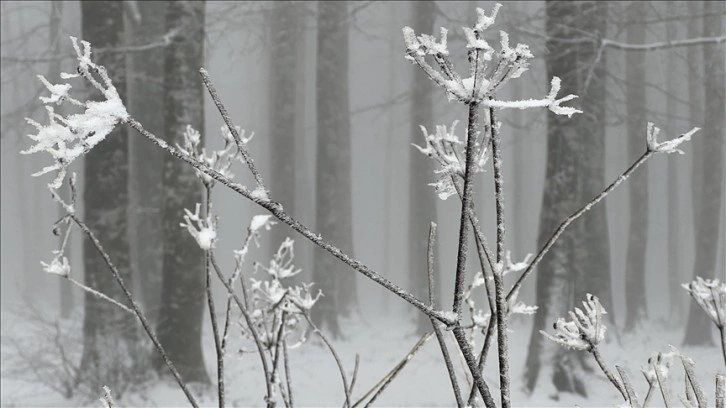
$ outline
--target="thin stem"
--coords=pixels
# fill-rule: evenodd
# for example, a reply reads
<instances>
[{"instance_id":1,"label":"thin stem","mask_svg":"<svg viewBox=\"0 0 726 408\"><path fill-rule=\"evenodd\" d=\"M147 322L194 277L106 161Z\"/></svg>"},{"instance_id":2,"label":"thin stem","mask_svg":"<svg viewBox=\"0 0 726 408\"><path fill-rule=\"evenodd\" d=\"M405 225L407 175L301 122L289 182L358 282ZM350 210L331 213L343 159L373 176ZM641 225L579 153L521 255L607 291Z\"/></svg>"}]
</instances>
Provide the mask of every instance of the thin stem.
<instances>
[{"instance_id":1,"label":"thin stem","mask_svg":"<svg viewBox=\"0 0 726 408\"><path fill-rule=\"evenodd\" d=\"M456 373L442 332L436 321L431 318L431 322L439 344L452 385L458 408L464 406L459 385L456 377ZM429 295L429 302L432 307L435 307L434 288L434 261L435 257L434 248L436 237L437 224L431 221L427 249L427 260Z\"/></svg>"},{"instance_id":2,"label":"thin stem","mask_svg":"<svg viewBox=\"0 0 726 408\"><path fill-rule=\"evenodd\" d=\"M620 184L625 180L642 164L652 156L656 152L648 150L633 163L615 180L610 185L597 195L588 203L568 217L562 222L543 246L530 264L520 276L508 293L506 298L508 302L515 292L521 288L523 281L527 278L567 227L574 221L585 213L602 200Z\"/></svg>"},{"instance_id":3,"label":"thin stem","mask_svg":"<svg viewBox=\"0 0 726 408\"><path fill-rule=\"evenodd\" d=\"M616 365L616 368L621 378L623 386L626 392L627 396L627 400L631 408L639 408L637 396L634 389L631 381L630 380L629 376L624 368Z\"/></svg>"},{"instance_id":4,"label":"thin stem","mask_svg":"<svg viewBox=\"0 0 726 408\"><path fill-rule=\"evenodd\" d=\"M722 354L724 360L724 364L726 367L726 326L721 326L719 328L721 344Z\"/></svg>"},{"instance_id":5,"label":"thin stem","mask_svg":"<svg viewBox=\"0 0 726 408\"><path fill-rule=\"evenodd\" d=\"M681 355L680 358L683 365L686 376L686 388L688 392L689 387L689 383L691 389L692 389L699 408L707 408L707 400L705 394L702 389L697 379L695 374L694 365L693 361L686 357ZM689 397L689 401L691 400Z\"/></svg>"},{"instance_id":6,"label":"thin stem","mask_svg":"<svg viewBox=\"0 0 726 408\"><path fill-rule=\"evenodd\" d=\"M726 375L720 374L716 374L716 390L715 394L716 404L716 408L726 408Z\"/></svg>"},{"instance_id":7,"label":"thin stem","mask_svg":"<svg viewBox=\"0 0 726 408\"><path fill-rule=\"evenodd\" d=\"M501 140L497 126L494 108L489 108L490 128L492 136L492 152L493 160L497 229L497 262L498 268L493 271L495 290L498 352L501 401L502 408L507 408L511 407L508 355L507 310L507 304L504 293L503 272L502 267L504 260L504 245L505 233L503 191Z\"/></svg>"},{"instance_id":8,"label":"thin stem","mask_svg":"<svg viewBox=\"0 0 726 408\"><path fill-rule=\"evenodd\" d=\"M89 287L82 283L69 276L66 276L66 279L76 286L89 293L101 299L109 302L125 311L134 315L134 311L121 303L110 297L94 289Z\"/></svg>"},{"instance_id":9,"label":"thin stem","mask_svg":"<svg viewBox=\"0 0 726 408\"><path fill-rule=\"evenodd\" d=\"M360 356L357 352L356 354L353 373L350 385L348 388L349 390L349 394L352 395L354 386L356 382L360 364Z\"/></svg>"},{"instance_id":10,"label":"thin stem","mask_svg":"<svg viewBox=\"0 0 726 408\"><path fill-rule=\"evenodd\" d=\"M315 334L324 342L329 350L333 356L339 369L340 374L343 382L343 389L344 387L346 406L351 408L350 393L348 386L348 382L346 377L344 368L340 359L337 353L332 345L313 322L310 318L309 314L301 310L305 318Z\"/></svg>"},{"instance_id":11,"label":"thin stem","mask_svg":"<svg viewBox=\"0 0 726 408\"><path fill-rule=\"evenodd\" d=\"M657 364L653 364L653 367L658 385L666 408L670 408L670 399L666 387L665 380L662 375L659 367Z\"/></svg>"},{"instance_id":12,"label":"thin stem","mask_svg":"<svg viewBox=\"0 0 726 408\"><path fill-rule=\"evenodd\" d=\"M496 405L492 397L487 384L484 380L482 372L478 370L477 363L466 338L466 332L459 326L453 328L453 333L462 354L472 376L474 384L479 391L487 408L495 408Z\"/></svg>"},{"instance_id":13,"label":"thin stem","mask_svg":"<svg viewBox=\"0 0 726 408\"><path fill-rule=\"evenodd\" d=\"M433 332L429 332L422 336L419 340L409 352L385 378L385 379L371 399L365 405L366 408L370 407L376 399L380 396L393 380L405 367L411 359L422 347L430 338L433 334Z\"/></svg>"},{"instance_id":14,"label":"thin stem","mask_svg":"<svg viewBox=\"0 0 726 408\"><path fill-rule=\"evenodd\" d=\"M301 234L309 240L317 245L352 268L417 308L427 315L434 318L448 326L452 326L455 321L446 316L443 312L436 310L428 306L411 294L391 282L364 264L354 259L313 231L286 213L280 204L254 194L241 184L233 182L223 175L175 148L148 131L137 121L131 118L126 123L158 146L234 191L269 211L279 220Z\"/></svg>"},{"instance_id":15,"label":"thin stem","mask_svg":"<svg viewBox=\"0 0 726 408\"><path fill-rule=\"evenodd\" d=\"M289 407L294 407L293 398L293 392L291 384L292 383L289 362L288 350L286 340L283 339L283 352L285 375L287 387L288 403Z\"/></svg>"},{"instance_id":16,"label":"thin stem","mask_svg":"<svg viewBox=\"0 0 726 408\"><path fill-rule=\"evenodd\" d=\"M607 367L600 354L598 349L594 346L590 351L593 356L601 369L608 379L622 395L625 401L629 401L628 395L625 390L618 381L614 375Z\"/></svg>"},{"instance_id":17,"label":"thin stem","mask_svg":"<svg viewBox=\"0 0 726 408\"><path fill-rule=\"evenodd\" d=\"M168 368L190 403L193 407L198 408L196 400L163 348L147 319L145 315L138 305L121 277L120 273L107 254L100 243L97 238L84 222L79 219L74 213L69 213L70 217L88 237L104 260L104 261L111 271L114 278L119 285L146 333L154 345L157 351Z\"/></svg>"},{"instance_id":18,"label":"thin stem","mask_svg":"<svg viewBox=\"0 0 726 408\"><path fill-rule=\"evenodd\" d=\"M275 405L272 399L272 388L270 372L269 370L267 361L264 354L264 349L256 329L245 305L224 277L213 253L211 253L210 259L213 267L219 279L223 284L239 308L243 316L255 343L261 361L266 384L266 390L267 394L265 398L266 404L269 408L271 408Z\"/></svg>"},{"instance_id":19,"label":"thin stem","mask_svg":"<svg viewBox=\"0 0 726 408\"><path fill-rule=\"evenodd\" d=\"M216 310L211 287L211 250L207 250L205 254L205 288L208 308L217 359L217 379L218 401L219 408L224 408L225 404L224 364L224 353L222 343L220 339L219 331L216 316ZM205 184L206 198L204 217L209 216L211 204L211 188Z\"/></svg>"},{"instance_id":20,"label":"thin stem","mask_svg":"<svg viewBox=\"0 0 726 408\"><path fill-rule=\"evenodd\" d=\"M462 200L462 207L460 221L456 273L455 277L453 311L457 317L457 322L461 320L461 306L463 297L464 283L466 276L466 261L468 246L468 211L472 198L473 183L472 185L473 171L474 147L479 125L478 103L473 102L469 104L469 119L466 149L466 158L464 182L464 190Z\"/></svg>"},{"instance_id":21,"label":"thin stem","mask_svg":"<svg viewBox=\"0 0 726 408\"><path fill-rule=\"evenodd\" d=\"M218 95L216 89L212 83L207 71L203 68L199 68L199 72L207 89L222 117L232 135L243 158L254 178L257 186L263 188L266 192L268 191L265 185L261 175L255 166L254 162L231 119L227 110Z\"/></svg>"}]
</instances>

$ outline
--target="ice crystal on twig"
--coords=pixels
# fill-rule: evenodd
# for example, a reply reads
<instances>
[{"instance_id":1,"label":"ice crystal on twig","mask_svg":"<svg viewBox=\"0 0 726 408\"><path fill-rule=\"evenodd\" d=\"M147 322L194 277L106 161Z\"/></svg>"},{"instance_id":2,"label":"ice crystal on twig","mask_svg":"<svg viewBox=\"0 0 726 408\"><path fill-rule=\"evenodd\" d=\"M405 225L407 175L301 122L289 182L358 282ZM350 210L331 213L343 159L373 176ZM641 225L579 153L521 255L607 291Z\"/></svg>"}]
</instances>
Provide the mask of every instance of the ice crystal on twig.
<instances>
[{"instance_id":1,"label":"ice crystal on twig","mask_svg":"<svg viewBox=\"0 0 726 408\"><path fill-rule=\"evenodd\" d=\"M726 283L721 282L717 279L703 279L697 276L695 281L682 285L715 324L720 329L726 325Z\"/></svg>"},{"instance_id":2,"label":"ice crystal on twig","mask_svg":"<svg viewBox=\"0 0 726 408\"><path fill-rule=\"evenodd\" d=\"M674 153L684 154L684 152L677 147L686 141L690 141L693 134L694 134L701 129L697 127L692 128L689 132L683 134L676 138L660 143L657 141L657 137L661 130L661 129L655 126L652 122L648 122L646 135L647 139L647 145L649 151L665 153L669 154Z\"/></svg>"},{"instance_id":3,"label":"ice crystal on twig","mask_svg":"<svg viewBox=\"0 0 726 408\"><path fill-rule=\"evenodd\" d=\"M209 250L215 247L217 239L216 227L216 219L214 221L210 212L205 219L201 218L200 213L201 204L197 202L196 208L194 213L185 208L184 221L180 226L186 228L198 244L202 250Z\"/></svg>"},{"instance_id":4,"label":"ice crystal on twig","mask_svg":"<svg viewBox=\"0 0 726 408\"><path fill-rule=\"evenodd\" d=\"M586 301L583 301L584 311L579 308L575 308L574 312L570 310L569 314L572 320L567 321L563 318L559 318L554 325L555 334L551 335L543 331L540 331L544 336L558 344L571 349L589 351L602 341L606 329L602 322L602 315L606 314L597 297L587 293Z\"/></svg>"},{"instance_id":5,"label":"ice crystal on twig","mask_svg":"<svg viewBox=\"0 0 726 408\"><path fill-rule=\"evenodd\" d=\"M33 176L38 176L54 171L59 171L55 178L48 186L55 189L60 187L70 164L79 157L86 153L103 140L114 128L116 124L127 119L128 114L104 67L95 64L90 59L91 47L88 42L82 41L83 50L79 47L77 38L71 37L79 64L79 74L61 74L61 79L69 79L81 75L88 80L101 92L106 100L100 101L90 101L83 103L69 96L71 84L51 84L43 75L38 78L51 93L50 97L40 97L41 101L47 105L48 124L43 125L29 118L25 120L37 129L37 134L28 135L36 144L20 153L29 154L45 151L52 156L54 163L33 174ZM51 105L58 105L67 100L77 106L85 108L84 112L65 116L56 113ZM94 75L100 76L100 80L95 79Z\"/></svg>"}]
</instances>

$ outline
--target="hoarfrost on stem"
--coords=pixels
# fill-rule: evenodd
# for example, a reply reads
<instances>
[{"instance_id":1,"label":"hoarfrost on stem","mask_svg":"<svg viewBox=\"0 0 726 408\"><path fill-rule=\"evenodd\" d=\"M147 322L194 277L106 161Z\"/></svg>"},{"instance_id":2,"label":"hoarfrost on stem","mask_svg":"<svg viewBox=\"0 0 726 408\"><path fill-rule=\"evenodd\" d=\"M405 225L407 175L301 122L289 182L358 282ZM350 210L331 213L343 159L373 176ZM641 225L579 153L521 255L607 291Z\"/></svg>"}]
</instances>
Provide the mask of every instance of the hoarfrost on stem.
<instances>
[{"instance_id":1,"label":"hoarfrost on stem","mask_svg":"<svg viewBox=\"0 0 726 408\"><path fill-rule=\"evenodd\" d=\"M56 177L48 186L55 189L60 187L67 172L68 166L76 159L104 140L119 122L125 121L128 117L128 113L104 67L95 64L90 59L91 47L88 42L82 41L83 51L79 46L76 37L70 37L77 55L79 74L61 73L61 80L82 76L100 90L106 100L81 102L69 96L69 92L72 86L66 83L52 84L43 75L38 78L51 93L50 97L40 97L41 101L45 104L48 116L48 124L43 125L29 118L25 120L37 129L37 134L27 135L37 144L21 152L21 154L30 154L45 151L52 156L54 163L33 174L34 177L58 170ZM73 105L84 108L84 112L65 116L57 114L51 105L58 105L68 100ZM100 76L100 82L93 75Z\"/></svg>"},{"instance_id":2,"label":"hoarfrost on stem","mask_svg":"<svg viewBox=\"0 0 726 408\"><path fill-rule=\"evenodd\" d=\"M606 327L602 324L602 315L607 313L599 302L597 297L591 294L587 294L585 302L583 300L584 312L579 308L569 312L571 320L567 321L563 318L559 318L554 325L555 333L551 335L543 331L540 331L544 336L558 344L565 347L576 350L590 351L600 343L604 337Z\"/></svg>"},{"instance_id":3,"label":"hoarfrost on stem","mask_svg":"<svg viewBox=\"0 0 726 408\"><path fill-rule=\"evenodd\" d=\"M210 211L205 219L201 218L200 213L201 204L197 202L196 208L194 213L185 208L184 221L180 226L187 229L203 251L209 250L215 247L217 239L216 226L216 220L213 219Z\"/></svg>"},{"instance_id":4,"label":"hoarfrost on stem","mask_svg":"<svg viewBox=\"0 0 726 408\"><path fill-rule=\"evenodd\" d=\"M723 329L726 325L726 283L721 282L717 279L703 279L697 276L695 280L681 286L688 291L691 296L715 324L718 328Z\"/></svg>"}]
</instances>

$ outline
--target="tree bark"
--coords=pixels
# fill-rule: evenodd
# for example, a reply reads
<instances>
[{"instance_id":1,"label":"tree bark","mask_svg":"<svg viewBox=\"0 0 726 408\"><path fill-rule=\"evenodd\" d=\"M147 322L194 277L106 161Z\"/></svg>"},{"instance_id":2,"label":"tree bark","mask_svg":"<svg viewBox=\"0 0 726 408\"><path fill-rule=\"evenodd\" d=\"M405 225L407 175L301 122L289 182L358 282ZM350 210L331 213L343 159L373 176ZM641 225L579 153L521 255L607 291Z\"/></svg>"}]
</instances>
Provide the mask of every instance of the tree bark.
<instances>
[{"instance_id":1,"label":"tree bark","mask_svg":"<svg viewBox=\"0 0 726 408\"><path fill-rule=\"evenodd\" d=\"M436 196L429 183L433 182L433 161L413 148L409 148L409 172L408 247L408 269L411 292L420 299L426 298L428 292L427 265L427 250L429 226L431 222L436 222ZM433 84L422 71L418 70L414 74L412 81L411 118L410 140L412 144L421 145L426 144L419 126L424 126L432 133L436 124L434 118L432 95ZM425 33L433 33L436 7L432 0L413 2L413 22L415 31ZM416 333L423 334L431 330L430 317L415 311ZM434 287L439 287L439 271L438 262L434 264Z\"/></svg>"},{"instance_id":2,"label":"tree bark","mask_svg":"<svg viewBox=\"0 0 726 408\"><path fill-rule=\"evenodd\" d=\"M648 220L648 167L644 167L628 180L630 216L625 280L626 310L625 330L631 330L647 316L646 289L646 260ZM645 54L641 52L626 53L626 80L627 84L626 97L628 148L628 161L633 161L640 156L645 148L645 139L646 119L645 114L646 94L644 85L645 81ZM645 42L645 26L641 24L632 24L628 26L626 35L628 43L640 44ZM633 2L630 6L629 16L636 19L645 17L647 4L642 2Z\"/></svg>"},{"instance_id":3,"label":"tree bark","mask_svg":"<svg viewBox=\"0 0 726 408\"><path fill-rule=\"evenodd\" d=\"M271 161L269 187L274 200L281 203L292 216L296 215L295 193L296 189L296 149L301 147L296 142L304 128L296 128L297 120L296 104L298 60L298 49L302 44L301 18L303 3L275 3L269 22L271 40L270 51L269 102L270 157ZM270 230L271 242L270 253L274 254L285 238L294 234L288 227L280 226ZM303 242L300 238L295 242ZM295 238L300 236L295 234Z\"/></svg>"},{"instance_id":4,"label":"tree bark","mask_svg":"<svg viewBox=\"0 0 726 408\"><path fill-rule=\"evenodd\" d=\"M353 247L352 232L350 121L348 86L348 2L319 1L318 6L318 18L316 82L317 124L318 133L316 167L316 215L317 231L339 246L342 251L352 254ZM313 280L325 294L316 307L313 317L317 326L327 328L333 336L341 336L338 320L338 314L347 315L357 303L355 276L349 269L324 251L316 248L315 267L313 273Z\"/></svg>"},{"instance_id":5,"label":"tree bark","mask_svg":"<svg viewBox=\"0 0 726 408\"><path fill-rule=\"evenodd\" d=\"M84 161L84 217L88 226L103 244L125 282L130 285L132 279L130 267L127 211L128 207L128 132L125 126L117 126L106 139L87 154ZM81 372L89 386L100 386L110 381L127 383L134 380L124 368L130 362L137 360L132 352L137 336L135 319L115 306L86 292L84 304L83 351L81 363ZM82 37L96 48L114 48L123 44L123 6L121 1L103 2L81 2ZM89 239L83 240L85 284L125 304L121 288L115 281L106 264ZM95 56L99 64L105 66L122 100L126 99L125 57L123 53L105 52ZM89 99L98 99L100 93L93 88Z\"/></svg>"},{"instance_id":6,"label":"tree bark","mask_svg":"<svg viewBox=\"0 0 726 408\"><path fill-rule=\"evenodd\" d=\"M723 271L716 272L719 249L719 228L722 222L720 218L723 183L723 145L726 133L726 115L724 111L726 87L725 68L726 63L722 45L705 45L703 49L703 67L705 88L704 107L705 119L699 140L693 141L702 145L698 157L694 157L693 188L700 187L700 199L694 209L696 217L695 240L695 259L693 269L693 278L699 276L703 278L723 278ZM713 345L712 331L713 325L695 302L691 300L688 320L683 341L684 345ZM706 1L704 5L703 36L720 36L723 32L723 20L721 16L726 10L723 3Z\"/></svg>"},{"instance_id":7,"label":"tree bark","mask_svg":"<svg viewBox=\"0 0 726 408\"><path fill-rule=\"evenodd\" d=\"M537 268L536 304L540 307L535 315L525 367L525 387L530 392L534 391L542 366L551 369L551 379L558 391L585 394L584 382L577 375L576 366L573 362L572 353L547 340L540 334L540 330L547 330L558 317L564 316L573 303L572 296L573 265L577 262L577 249L582 236L582 221L564 232ZM580 163L583 145L580 132L571 119L548 112L547 121L547 162L537 247L542 246L562 220L582 205L582 183ZM546 77L559 76L562 80L562 94L577 94L578 75L577 64L577 49L563 39L574 38L580 35L576 21L580 16L578 10L569 3L548 0L545 4L547 42Z\"/></svg>"},{"instance_id":8,"label":"tree bark","mask_svg":"<svg viewBox=\"0 0 726 408\"><path fill-rule=\"evenodd\" d=\"M130 198L129 219L131 262L134 278L134 295L142 303L151 322L156 322L160 306L161 295L163 242L161 214L163 195L162 180L164 153L145 138L132 136L129 140L129 192ZM163 89L165 46L129 54L129 100L127 108L131 115L138 119L149 131L159 135L164 134L164 102ZM159 1L137 3L142 20L134 26L130 41L133 45L142 45L157 41L165 34L165 21L167 2Z\"/></svg>"},{"instance_id":9,"label":"tree bark","mask_svg":"<svg viewBox=\"0 0 726 408\"><path fill-rule=\"evenodd\" d=\"M163 195L162 220L164 248L163 262L162 300L157 329L159 339L181 375L186 382L208 382L209 378L205 368L201 345L202 326L205 303L205 255L193 238L179 227L185 208L193 210L197 203L203 203L203 189L192 168L181 161L169 155L163 155ZM183 135L187 125L204 132L204 100L203 85L198 72L204 61L204 36L205 2L187 1L169 2L166 17L166 30L179 29L178 33L168 47L164 63L164 140L172 145L183 145ZM162 362L158 357L155 364L160 372L166 372Z\"/></svg>"}]
</instances>

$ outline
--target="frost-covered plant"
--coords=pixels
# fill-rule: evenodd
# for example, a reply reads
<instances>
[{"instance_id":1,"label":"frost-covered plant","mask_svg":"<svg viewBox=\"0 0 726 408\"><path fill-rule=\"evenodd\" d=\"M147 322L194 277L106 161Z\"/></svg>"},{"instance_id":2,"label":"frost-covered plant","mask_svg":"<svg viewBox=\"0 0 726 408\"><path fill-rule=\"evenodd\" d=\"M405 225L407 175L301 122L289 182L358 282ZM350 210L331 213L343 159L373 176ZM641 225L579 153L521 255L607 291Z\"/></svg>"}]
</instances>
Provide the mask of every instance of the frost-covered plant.
<instances>
[{"instance_id":1,"label":"frost-covered plant","mask_svg":"<svg viewBox=\"0 0 726 408\"><path fill-rule=\"evenodd\" d=\"M711 321L713 321L720 333L720 337L724 362L726 365L726 282L721 282L717 279L703 279L697 276L695 281L682 285L707 315Z\"/></svg>"},{"instance_id":2,"label":"frost-covered plant","mask_svg":"<svg viewBox=\"0 0 726 408\"><path fill-rule=\"evenodd\" d=\"M34 177L58 170L58 175L48 186L55 189L59 188L67 172L68 166L76 159L85 154L104 139L118 123L127 120L128 114L104 67L96 64L91 60L91 48L89 42L81 41L82 51L75 37L70 37L78 57L78 74L61 73L61 79L67 79L82 76L100 90L105 100L82 102L71 97L69 93L72 86L68 83L52 84L40 74L39 79L52 94L48 97L40 97L41 101L45 104L49 120L46 126L26 117L27 122L37 128L37 134L28 136L37 143L20 153L29 154L45 151L52 156L54 163L33 174ZM55 113L53 105L59 105L66 100L79 107L84 108L84 112L65 116ZM94 75L99 76L98 81Z\"/></svg>"},{"instance_id":3,"label":"frost-covered plant","mask_svg":"<svg viewBox=\"0 0 726 408\"><path fill-rule=\"evenodd\" d=\"M584 311L577 307L569 313L571 320L567 321L563 318L558 318L554 326L555 334L551 335L543 331L539 331L547 338L564 347L575 350L590 351L596 347L604 338L606 328L603 322L602 316L607 313L600 303L597 297L591 294L587 294L586 299L583 303Z\"/></svg>"},{"instance_id":4,"label":"frost-covered plant","mask_svg":"<svg viewBox=\"0 0 726 408\"><path fill-rule=\"evenodd\" d=\"M217 222L216 218L213 218L210 211L207 212L207 216L205 217L200 216L201 203L196 204L195 212L193 213L187 209L183 209L185 213L183 217L184 222L180 224L181 227L186 228L198 244L202 250L209 250L215 247L217 240Z\"/></svg>"}]
</instances>

